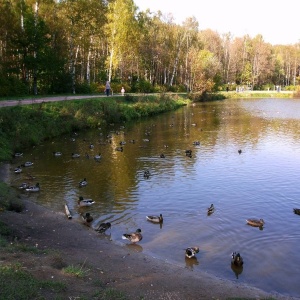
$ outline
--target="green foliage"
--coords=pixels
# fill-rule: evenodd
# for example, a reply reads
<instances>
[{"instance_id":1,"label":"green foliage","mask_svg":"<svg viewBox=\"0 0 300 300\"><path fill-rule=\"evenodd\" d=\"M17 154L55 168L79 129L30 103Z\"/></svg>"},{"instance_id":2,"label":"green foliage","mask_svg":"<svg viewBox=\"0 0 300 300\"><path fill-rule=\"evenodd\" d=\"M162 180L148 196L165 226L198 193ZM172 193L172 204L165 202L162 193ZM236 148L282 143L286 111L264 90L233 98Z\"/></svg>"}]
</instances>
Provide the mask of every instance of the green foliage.
<instances>
[{"instance_id":1,"label":"green foliage","mask_svg":"<svg viewBox=\"0 0 300 300\"><path fill-rule=\"evenodd\" d=\"M83 277L89 275L87 274L89 270L85 269L83 269L84 264L81 266L77 266L71 265L64 268L63 267L63 272L67 274L69 274L78 277Z\"/></svg>"},{"instance_id":2,"label":"green foliage","mask_svg":"<svg viewBox=\"0 0 300 300\"><path fill-rule=\"evenodd\" d=\"M66 101L17 106L4 108L0 109L0 140L3 141L0 153L0 160L9 160L15 151L22 152L21 149L30 147L38 144L45 140L62 134L87 128L94 128L98 127L102 124L114 122L115 123L126 120L130 120L159 113L165 111L175 109L184 104L180 99L173 100L164 95L159 98L154 96L141 98L135 97L133 102L123 101L129 98L123 96L71 101ZM21 209L21 206L18 208L17 201L13 205L16 210Z\"/></svg>"},{"instance_id":3,"label":"green foliage","mask_svg":"<svg viewBox=\"0 0 300 300\"><path fill-rule=\"evenodd\" d=\"M2 182L0 182L0 209L8 209L20 212L23 208L24 207L22 202L18 197L18 196L17 192L9 187L6 183Z\"/></svg>"},{"instance_id":4,"label":"green foliage","mask_svg":"<svg viewBox=\"0 0 300 300\"><path fill-rule=\"evenodd\" d=\"M12 229L7 226L7 224L3 223L5 222L0 221L0 236L8 237L13 234L13 233Z\"/></svg>"}]
</instances>

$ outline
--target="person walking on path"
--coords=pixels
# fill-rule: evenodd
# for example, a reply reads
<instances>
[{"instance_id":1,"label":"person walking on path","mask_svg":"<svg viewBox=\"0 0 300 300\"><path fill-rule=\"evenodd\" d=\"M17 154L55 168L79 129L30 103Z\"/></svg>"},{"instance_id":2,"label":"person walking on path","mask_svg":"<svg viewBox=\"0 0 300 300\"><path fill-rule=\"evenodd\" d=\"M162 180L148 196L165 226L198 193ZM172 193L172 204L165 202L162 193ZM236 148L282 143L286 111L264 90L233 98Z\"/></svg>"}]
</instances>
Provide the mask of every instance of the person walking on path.
<instances>
[{"instance_id":1,"label":"person walking on path","mask_svg":"<svg viewBox=\"0 0 300 300\"><path fill-rule=\"evenodd\" d=\"M123 97L125 93L125 91L124 86L123 88L122 86L121 93Z\"/></svg>"},{"instance_id":2,"label":"person walking on path","mask_svg":"<svg viewBox=\"0 0 300 300\"><path fill-rule=\"evenodd\" d=\"M109 96L110 91L111 87L110 86L110 82L108 81L106 82L105 91L107 96Z\"/></svg>"}]
</instances>

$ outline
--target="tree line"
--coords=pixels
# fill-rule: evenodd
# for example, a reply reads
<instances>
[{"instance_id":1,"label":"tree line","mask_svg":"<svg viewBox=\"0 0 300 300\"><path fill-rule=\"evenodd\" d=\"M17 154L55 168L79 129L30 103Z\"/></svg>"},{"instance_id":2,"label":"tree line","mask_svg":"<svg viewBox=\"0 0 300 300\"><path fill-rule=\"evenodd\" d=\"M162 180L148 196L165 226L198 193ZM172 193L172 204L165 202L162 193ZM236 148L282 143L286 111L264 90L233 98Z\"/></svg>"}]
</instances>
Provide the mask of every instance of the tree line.
<instances>
[{"instance_id":1,"label":"tree line","mask_svg":"<svg viewBox=\"0 0 300 300\"><path fill-rule=\"evenodd\" d=\"M165 91L202 93L207 91L232 90L239 86L252 89L272 89L277 86L294 90L300 82L300 43L292 45L274 45L264 42L263 36L259 34L253 38L248 35L234 37L229 33L223 34L210 30L199 30L198 21L194 18L188 18L180 25L175 23L172 15L164 16L161 12L141 11L132 0L0 0L0 96L34 95L39 94L78 93L104 92L105 81L109 80L113 89L119 92L124 85L126 92L158 92Z\"/></svg>"}]
</instances>

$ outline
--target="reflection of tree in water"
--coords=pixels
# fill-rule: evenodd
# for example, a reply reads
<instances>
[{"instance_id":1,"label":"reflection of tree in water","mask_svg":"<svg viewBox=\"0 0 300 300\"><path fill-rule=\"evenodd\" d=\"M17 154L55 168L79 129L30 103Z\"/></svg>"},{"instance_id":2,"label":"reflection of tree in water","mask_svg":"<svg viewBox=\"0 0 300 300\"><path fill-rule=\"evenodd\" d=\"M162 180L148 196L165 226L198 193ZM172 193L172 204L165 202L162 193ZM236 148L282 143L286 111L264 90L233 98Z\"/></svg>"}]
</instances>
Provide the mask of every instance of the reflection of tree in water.
<instances>
[{"instance_id":1,"label":"reflection of tree in water","mask_svg":"<svg viewBox=\"0 0 300 300\"><path fill-rule=\"evenodd\" d=\"M238 279L239 275L243 272L243 266L237 266L233 264L231 264L231 268L233 272L234 272L237 279Z\"/></svg>"},{"instance_id":2,"label":"reflection of tree in water","mask_svg":"<svg viewBox=\"0 0 300 300\"><path fill-rule=\"evenodd\" d=\"M190 258L185 257L186 268L193 270L194 266L199 265L199 263L196 257Z\"/></svg>"}]
</instances>

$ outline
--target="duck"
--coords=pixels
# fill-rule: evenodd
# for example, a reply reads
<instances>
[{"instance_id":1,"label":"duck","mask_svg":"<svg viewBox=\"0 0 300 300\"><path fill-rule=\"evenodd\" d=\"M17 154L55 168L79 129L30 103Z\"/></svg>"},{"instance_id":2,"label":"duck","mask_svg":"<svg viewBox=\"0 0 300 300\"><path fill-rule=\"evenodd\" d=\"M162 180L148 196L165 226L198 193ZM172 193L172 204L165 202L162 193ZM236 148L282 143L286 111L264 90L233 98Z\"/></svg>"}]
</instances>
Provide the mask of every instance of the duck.
<instances>
[{"instance_id":1,"label":"duck","mask_svg":"<svg viewBox=\"0 0 300 300\"><path fill-rule=\"evenodd\" d=\"M231 258L232 256L231 260L231 264L236 266L239 267L243 266L243 259L240 254L240 253L233 252Z\"/></svg>"},{"instance_id":2,"label":"duck","mask_svg":"<svg viewBox=\"0 0 300 300\"><path fill-rule=\"evenodd\" d=\"M199 247L189 247L185 249L185 256L188 258L194 258L197 253L199 253Z\"/></svg>"},{"instance_id":3,"label":"duck","mask_svg":"<svg viewBox=\"0 0 300 300\"><path fill-rule=\"evenodd\" d=\"M90 144L89 147L90 149L94 149L94 145L92 144Z\"/></svg>"},{"instance_id":4,"label":"duck","mask_svg":"<svg viewBox=\"0 0 300 300\"><path fill-rule=\"evenodd\" d=\"M238 153L241 154L242 152L241 148L240 150L239 148Z\"/></svg>"},{"instance_id":5,"label":"duck","mask_svg":"<svg viewBox=\"0 0 300 300\"><path fill-rule=\"evenodd\" d=\"M121 145L126 145L126 141L122 141L118 143Z\"/></svg>"},{"instance_id":6,"label":"duck","mask_svg":"<svg viewBox=\"0 0 300 300\"><path fill-rule=\"evenodd\" d=\"M198 146L200 145L200 141L195 141L194 140L193 145Z\"/></svg>"},{"instance_id":7,"label":"duck","mask_svg":"<svg viewBox=\"0 0 300 300\"><path fill-rule=\"evenodd\" d=\"M39 183L35 183L37 184L34 186L29 186L25 188L26 191L31 192L36 192L40 191L40 187Z\"/></svg>"},{"instance_id":8,"label":"duck","mask_svg":"<svg viewBox=\"0 0 300 300\"><path fill-rule=\"evenodd\" d=\"M300 215L300 209L298 208L294 208L293 210L295 214Z\"/></svg>"},{"instance_id":9,"label":"duck","mask_svg":"<svg viewBox=\"0 0 300 300\"><path fill-rule=\"evenodd\" d=\"M116 149L114 150L118 151L123 152L123 147L122 146L120 147L116 147Z\"/></svg>"},{"instance_id":10,"label":"duck","mask_svg":"<svg viewBox=\"0 0 300 300\"><path fill-rule=\"evenodd\" d=\"M85 177L84 179L79 182L79 186L82 187L87 185L87 181Z\"/></svg>"},{"instance_id":11,"label":"duck","mask_svg":"<svg viewBox=\"0 0 300 300\"><path fill-rule=\"evenodd\" d=\"M130 241L132 243L136 243L142 240L142 238L143 238L141 233L141 229L138 228L136 231L137 232L131 233L127 233L126 235L126 233L122 235L122 239L126 239Z\"/></svg>"},{"instance_id":12,"label":"duck","mask_svg":"<svg viewBox=\"0 0 300 300\"><path fill-rule=\"evenodd\" d=\"M247 219L246 221L248 225L250 225L256 227L263 227L263 226L265 223L263 219Z\"/></svg>"},{"instance_id":13,"label":"duck","mask_svg":"<svg viewBox=\"0 0 300 300\"><path fill-rule=\"evenodd\" d=\"M185 152L186 156L191 158L192 156L192 150L189 149L185 150Z\"/></svg>"},{"instance_id":14,"label":"duck","mask_svg":"<svg viewBox=\"0 0 300 300\"><path fill-rule=\"evenodd\" d=\"M93 221L93 217L91 216L89 212L88 211L85 215L81 215L85 225L90 226L92 221Z\"/></svg>"},{"instance_id":15,"label":"duck","mask_svg":"<svg viewBox=\"0 0 300 300\"><path fill-rule=\"evenodd\" d=\"M29 184L25 182L24 182L19 185L19 189L23 189L23 190L29 187Z\"/></svg>"},{"instance_id":16,"label":"duck","mask_svg":"<svg viewBox=\"0 0 300 300\"><path fill-rule=\"evenodd\" d=\"M150 171L149 170L145 170L144 173L144 178L149 178L150 176Z\"/></svg>"},{"instance_id":17,"label":"duck","mask_svg":"<svg viewBox=\"0 0 300 300\"><path fill-rule=\"evenodd\" d=\"M72 155L72 158L79 158L80 156L80 154L76 153L72 153L71 157Z\"/></svg>"},{"instance_id":18,"label":"duck","mask_svg":"<svg viewBox=\"0 0 300 300\"><path fill-rule=\"evenodd\" d=\"M21 166L19 166L15 168L14 171L16 174L20 174L22 171L22 170Z\"/></svg>"},{"instance_id":19,"label":"duck","mask_svg":"<svg viewBox=\"0 0 300 300\"><path fill-rule=\"evenodd\" d=\"M25 167L29 167L33 165L33 162L28 161L26 162L21 166Z\"/></svg>"},{"instance_id":20,"label":"duck","mask_svg":"<svg viewBox=\"0 0 300 300\"><path fill-rule=\"evenodd\" d=\"M161 213L159 216L155 216L151 215L147 216L146 217L147 220L153 223L163 223L163 217Z\"/></svg>"},{"instance_id":21,"label":"duck","mask_svg":"<svg viewBox=\"0 0 300 300\"><path fill-rule=\"evenodd\" d=\"M111 223L109 222L105 222L107 223L101 223L97 229L95 229L96 231L100 233L105 233L110 227L111 229Z\"/></svg>"},{"instance_id":22,"label":"duck","mask_svg":"<svg viewBox=\"0 0 300 300\"><path fill-rule=\"evenodd\" d=\"M62 154L62 152L57 151L52 153L54 154L52 155L57 156L61 156Z\"/></svg>"},{"instance_id":23,"label":"duck","mask_svg":"<svg viewBox=\"0 0 300 300\"><path fill-rule=\"evenodd\" d=\"M14 157L22 157L23 155L23 153L18 152L14 154Z\"/></svg>"},{"instance_id":24,"label":"duck","mask_svg":"<svg viewBox=\"0 0 300 300\"><path fill-rule=\"evenodd\" d=\"M100 160L102 156L100 153L94 156L95 161L96 160Z\"/></svg>"},{"instance_id":25,"label":"duck","mask_svg":"<svg viewBox=\"0 0 300 300\"><path fill-rule=\"evenodd\" d=\"M80 196L78 201L78 205L82 207L90 206L96 202L91 199L85 199L81 196Z\"/></svg>"},{"instance_id":26,"label":"duck","mask_svg":"<svg viewBox=\"0 0 300 300\"><path fill-rule=\"evenodd\" d=\"M211 206L207 208L207 212L208 214L212 214L214 212L214 208L215 209L213 204L211 204Z\"/></svg>"},{"instance_id":27,"label":"duck","mask_svg":"<svg viewBox=\"0 0 300 300\"><path fill-rule=\"evenodd\" d=\"M165 158L165 154L163 153L161 153L160 156L160 158Z\"/></svg>"}]
</instances>

